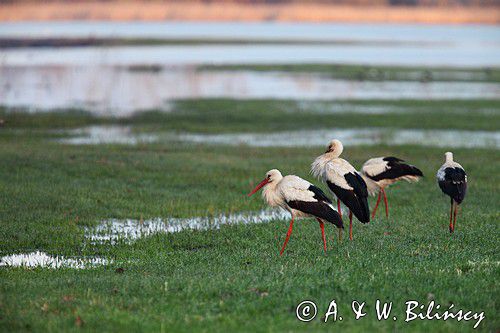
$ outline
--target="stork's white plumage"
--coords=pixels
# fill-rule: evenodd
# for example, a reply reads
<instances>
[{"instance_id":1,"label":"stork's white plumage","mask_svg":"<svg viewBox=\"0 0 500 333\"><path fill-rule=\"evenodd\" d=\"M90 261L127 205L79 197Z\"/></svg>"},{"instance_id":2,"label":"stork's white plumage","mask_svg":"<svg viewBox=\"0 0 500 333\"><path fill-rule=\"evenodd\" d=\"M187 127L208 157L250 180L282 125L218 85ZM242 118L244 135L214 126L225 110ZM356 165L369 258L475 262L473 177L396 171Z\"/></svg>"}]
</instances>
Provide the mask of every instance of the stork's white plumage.
<instances>
[{"instance_id":1,"label":"stork's white plumage","mask_svg":"<svg viewBox=\"0 0 500 333\"><path fill-rule=\"evenodd\" d=\"M311 172L316 178L320 179L326 183L331 191L337 196L338 209L340 213L340 200L349 208L350 227L349 228L350 239L352 239L352 212L358 220L364 223L368 223L370 219L367 197L368 195L366 183L361 176L351 164L345 160L339 157L343 151L343 144L338 140L332 140L330 143L326 152L315 159L311 166Z\"/></svg>"},{"instance_id":2,"label":"stork's white plumage","mask_svg":"<svg viewBox=\"0 0 500 333\"><path fill-rule=\"evenodd\" d=\"M423 175L422 171L412 165L408 164L403 160L395 157L376 157L365 162L361 169L361 173L367 185L368 191L370 195L374 195L378 193L378 198L374 209L372 213L372 219L374 217L382 196L383 194L387 218L389 216L389 212L387 198L385 188L401 180L405 180L409 182L417 182Z\"/></svg>"},{"instance_id":3,"label":"stork's white plumage","mask_svg":"<svg viewBox=\"0 0 500 333\"><path fill-rule=\"evenodd\" d=\"M454 233L457 215L457 209L464 199L467 191L467 175L463 167L458 163L453 160L453 153L449 152L445 152L445 162L438 171L436 177L441 190L451 198L450 216L449 227L450 233Z\"/></svg>"},{"instance_id":4,"label":"stork's white plumage","mask_svg":"<svg viewBox=\"0 0 500 333\"><path fill-rule=\"evenodd\" d=\"M257 192L260 188L263 188L263 197L268 204L273 207L280 207L290 212L292 217L285 241L279 255L282 255L285 249L293 229L294 218L302 217L315 217L318 221L320 225L325 253L326 251L326 240L324 230L324 221L328 221L340 229L344 228L341 216L335 210L330 199L326 196L322 190L309 182L295 175L287 175L284 178L279 170L275 169L266 172L266 178L247 195L250 196Z\"/></svg>"}]
</instances>

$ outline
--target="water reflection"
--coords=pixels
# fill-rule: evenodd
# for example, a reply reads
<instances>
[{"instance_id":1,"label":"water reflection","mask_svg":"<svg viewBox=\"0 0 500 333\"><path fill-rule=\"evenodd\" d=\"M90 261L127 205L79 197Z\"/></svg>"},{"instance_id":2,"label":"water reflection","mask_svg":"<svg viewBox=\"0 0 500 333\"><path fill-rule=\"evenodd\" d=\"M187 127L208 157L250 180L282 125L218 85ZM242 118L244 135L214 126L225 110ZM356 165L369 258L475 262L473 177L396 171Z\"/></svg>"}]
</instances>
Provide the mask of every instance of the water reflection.
<instances>
[{"instance_id":1,"label":"water reflection","mask_svg":"<svg viewBox=\"0 0 500 333\"><path fill-rule=\"evenodd\" d=\"M57 139L60 143L77 145L96 144L127 144L134 145L139 143L168 142L179 141L206 144L233 145L245 145L257 147L281 147L323 146L330 139L334 137L353 145L420 145L438 147L459 148L463 147L468 148L476 147L481 148L500 148L500 132L453 130L434 130L383 128L341 128L306 130L288 131L269 133L240 133L218 134L175 133L171 132L142 134L133 132L132 128L127 126L92 126L69 131L70 138Z\"/></svg>"},{"instance_id":2,"label":"water reflection","mask_svg":"<svg viewBox=\"0 0 500 333\"><path fill-rule=\"evenodd\" d=\"M379 82L342 80L314 74L240 71L199 71L192 67L173 67L151 70L132 70L128 68L115 66L54 66L34 67L0 66L0 99L3 105L14 107L23 106L37 109L80 108L88 110L100 115L127 116L138 110L169 110L169 102L176 99L203 98L216 98L220 97L240 99L265 98L311 100L358 99L468 99L479 98L494 99L500 97L500 85L495 83L473 82L439 82L385 81Z\"/></svg>"},{"instance_id":3,"label":"water reflection","mask_svg":"<svg viewBox=\"0 0 500 333\"><path fill-rule=\"evenodd\" d=\"M437 147L458 148L462 147L467 148L479 147L488 148L500 148L500 132L449 130L396 129L392 128L369 128L347 129L328 129L289 131L270 133L249 133L227 134L179 134L179 140L184 141L207 144L244 145L259 147L285 147L322 146L332 138L336 138L352 145L375 145L379 144L390 145L419 145Z\"/></svg>"}]
</instances>

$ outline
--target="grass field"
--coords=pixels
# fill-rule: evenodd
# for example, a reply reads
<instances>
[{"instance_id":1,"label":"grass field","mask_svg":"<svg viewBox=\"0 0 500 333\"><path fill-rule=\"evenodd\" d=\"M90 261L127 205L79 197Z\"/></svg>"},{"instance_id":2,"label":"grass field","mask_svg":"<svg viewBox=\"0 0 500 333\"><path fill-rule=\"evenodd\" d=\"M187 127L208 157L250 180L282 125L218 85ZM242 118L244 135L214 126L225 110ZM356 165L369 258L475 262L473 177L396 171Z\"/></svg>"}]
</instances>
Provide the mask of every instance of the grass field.
<instances>
[{"instance_id":1,"label":"grass field","mask_svg":"<svg viewBox=\"0 0 500 333\"><path fill-rule=\"evenodd\" d=\"M97 118L83 111L38 113L0 111L0 118L6 121L0 131L1 255L41 250L53 255L78 256L99 256L113 260L111 264L90 269L0 268L0 331L150 331L171 332L212 331L330 331L336 329L356 332L373 331L471 331L475 321L404 321L405 300L417 300L425 304L433 299L445 309L452 303L458 308L486 313L478 331L496 331L500 328L499 247L499 151L494 149L451 149L469 174L469 191L458 220L456 234L450 235L447 228L449 201L441 193L435 181L435 172L443 162L444 148L413 146L351 146L345 141L344 157L358 168L367 158L389 154L404 158L421 168L426 177L417 184L399 184L388 191L392 217L387 222L381 211L371 224L354 223L354 241L338 241L335 228L327 226L329 253L323 254L319 227L313 219L297 222L285 255L278 255L289 221L276 221L266 224L223 226L218 230L157 234L131 243L91 244L85 241L83 227L95 225L107 218L189 217L258 210L266 206L258 196L249 199L245 196L270 168L278 168L285 174L293 173L316 183L308 173L311 161L324 151L324 147L296 148L267 148L235 147L175 142L132 145L64 145L51 139L68 135L54 130L99 124L131 125L138 132L164 131L205 133L260 132L337 127L393 127L500 131L500 101L371 101L342 103L364 107L389 106L400 108L391 113L376 115L357 113L327 114L314 107L290 101L199 100L176 102L171 113L149 112L123 119ZM315 300L319 310L318 318L308 323L298 322L294 308L305 299ZM373 304L377 299L394 302L393 313L399 320L377 321ZM337 301L343 321L323 323L321 319L332 299ZM367 316L356 322L350 308L351 300L366 301Z\"/></svg>"},{"instance_id":2,"label":"grass field","mask_svg":"<svg viewBox=\"0 0 500 333\"><path fill-rule=\"evenodd\" d=\"M377 66L350 64L329 64L306 63L302 64L247 64L225 65L207 65L198 67L201 70L248 70L262 72L267 72L271 71L278 72L309 73L314 73L337 79L365 81L414 81L429 82L434 81L467 82L500 82L500 69L487 67L483 68L430 67L412 66Z\"/></svg>"}]
</instances>

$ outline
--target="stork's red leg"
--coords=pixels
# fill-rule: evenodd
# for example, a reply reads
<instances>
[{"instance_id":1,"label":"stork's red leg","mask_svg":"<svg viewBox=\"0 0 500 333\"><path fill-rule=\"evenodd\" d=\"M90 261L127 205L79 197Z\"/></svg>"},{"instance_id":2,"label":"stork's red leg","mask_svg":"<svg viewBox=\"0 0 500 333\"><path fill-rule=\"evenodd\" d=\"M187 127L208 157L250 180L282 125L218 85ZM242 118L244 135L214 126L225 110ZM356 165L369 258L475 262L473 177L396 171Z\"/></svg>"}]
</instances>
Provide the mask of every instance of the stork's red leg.
<instances>
[{"instance_id":1,"label":"stork's red leg","mask_svg":"<svg viewBox=\"0 0 500 333\"><path fill-rule=\"evenodd\" d=\"M379 190L378 197L376 203L376 204L372 213L372 219L374 218L379 204L381 199L381 195L382 195L380 191Z\"/></svg>"},{"instance_id":2,"label":"stork's red leg","mask_svg":"<svg viewBox=\"0 0 500 333\"><path fill-rule=\"evenodd\" d=\"M322 237L324 248L325 254L327 251L327 247L325 233L324 226L324 222L322 221L318 218L316 218L318 221L319 222L322 235Z\"/></svg>"},{"instance_id":3,"label":"stork's red leg","mask_svg":"<svg viewBox=\"0 0 500 333\"><path fill-rule=\"evenodd\" d=\"M453 233L454 229L454 226L452 221L453 217L453 207L454 203L453 199L451 199L450 204L450 214L449 225L449 229L450 233Z\"/></svg>"},{"instance_id":4,"label":"stork's red leg","mask_svg":"<svg viewBox=\"0 0 500 333\"><path fill-rule=\"evenodd\" d=\"M384 188L382 188L381 191L383 195L384 199L385 208L386 214L387 219L389 215L388 204L387 198Z\"/></svg>"},{"instance_id":5,"label":"stork's red leg","mask_svg":"<svg viewBox=\"0 0 500 333\"><path fill-rule=\"evenodd\" d=\"M280 252L280 255L282 255L285 249L291 235L293 228L294 219L294 215L292 213L292 218L289 227L286 237L285 241L282 248Z\"/></svg>"},{"instance_id":6,"label":"stork's red leg","mask_svg":"<svg viewBox=\"0 0 500 333\"><path fill-rule=\"evenodd\" d=\"M337 198L338 213L339 213L341 220L342 218L341 204L339 198Z\"/></svg>"},{"instance_id":7,"label":"stork's red leg","mask_svg":"<svg viewBox=\"0 0 500 333\"><path fill-rule=\"evenodd\" d=\"M352 229L352 213L349 209L349 218L350 222L349 227L349 236L350 240L353 240Z\"/></svg>"},{"instance_id":8,"label":"stork's red leg","mask_svg":"<svg viewBox=\"0 0 500 333\"><path fill-rule=\"evenodd\" d=\"M458 205L456 202L455 204L454 216L453 225L453 230L455 229L457 214Z\"/></svg>"}]
</instances>

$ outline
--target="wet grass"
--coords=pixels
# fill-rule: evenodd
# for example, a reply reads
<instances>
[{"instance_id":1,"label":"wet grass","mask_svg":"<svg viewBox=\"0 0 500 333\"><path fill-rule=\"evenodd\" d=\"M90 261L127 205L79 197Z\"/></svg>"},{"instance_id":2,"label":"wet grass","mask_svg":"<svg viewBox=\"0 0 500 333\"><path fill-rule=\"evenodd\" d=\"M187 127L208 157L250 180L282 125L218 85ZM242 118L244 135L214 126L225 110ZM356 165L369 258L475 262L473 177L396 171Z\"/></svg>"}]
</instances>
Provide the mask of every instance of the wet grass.
<instances>
[{"instance_id":1,"label":"wet grass","mask_svg":"<svg viewBox=\"0 0 500 333\"><path fill-rule=\"evenodd\" d=\"M308 173L310 163L323 149L285 148L259 148L169 144L81 146L69 146L47 141L47 128L74 126L79 116L69 116L56 125L37 124L38 115L23 115L23 120L13 120L7 113L5 126L0 129L0 190L2 197L0 215L0 251L2 255L39 249L51 254L99 256L114 260L112 265L88 270L12 269L0 268L0 331L68 331L80 328L87 331L162 331L167 332L200 331L328 331L335 329L350 331L438 331L451 332L472 330L473 322L439 321L404 322L404 301L416 300L426 303L433 299L445 309L452 302L456 308L485 311L486 318L479 327L481 331L494 331L500 327L499 310L500 289L497 282L500 272L498 212L499 175L497 171L500 158L498 151L481 149L455 149L455 158L468 170L470 187L454 236L447 232L448 200L441 193L433 177L442 162L444 149L405 146L345 147L345 157L358 167L369 157L391 154L407 159L421 168L427 177L417 184L399 184L388 191L392 217L388 222L381 215L368 225L355 224L355 240L339 243L332 226L327 226L329 250L327 256L322 253L320 232L314 220L304 220L297 223L285 255L279 258L278 252L288 226L288 221L276 221L269 224L223 227L217 231L187 231L174 234L160 234L117 246L85 244L83 226L95 225L105 218L189 217L260 209L265 205L258 196L250 199L244 196L269 168L279 167L284 173L294 173L312 181ZM230 101L200 101L196 113L210 112L201 107L213 103L226 105L227 121L218 125L201 117L209 131L216 131L224 125L227 132L244 128L273 128L282 117L252 117L235 120L229 117ZM319 317L310 323L301 323L295 317L295 306L305 299L315 300L319 308ZM393 301L397 321L377 321L373 304L376 299ZM343 321L322 323L320 319L332 298L337 300ZM367 302L367 317L355 321L349 305L353 299ZM167 113L150 120L170 122L167 126L183 131L185 123ZM252 103L273 113L280 102L241 102L242 108ZM491 102L460 103L446 106L491 107ZM449 128L458 128L462 120L454 116L448 118ZM177 105L190 113L197 103ZM489 129L497 129L490 115L481 115L491 122ZM311 114L309 122L315 123L320 115ZM425 128L426 122L418 122L418 128Z\"/></svg>"},{"instance_id":2,"label":"wet grass","mask_svg":"<svg viewBox=\"0 0 500 333\"><path fill-rule=\"evenodd\" d=\"M166 130L208 133L261 132L295 130L299 129L381 127L472 130L495 131L500 129L500 100L478 100L456 101L449 100L433 101L416 101L412 100L390 101L361 101L299 102L287 100L244 100L222 99L203 99L201 100L181 100L173 104L169 112L151 110L124 118L106 118L95 116L88 112L75 110L29 113L21 109L13 110L0 107L0 119L4 119L3 129L18 129L22 128L39 129L69 128L105 124L134 125L145 131L155 131ZM377 108L377 114L370 113Z\"/></svg>"},{"instance_id":3,"label":"wet grass","mask_svg":"<svg viewBox=\"0 0 500 333\"><path fill-rule=\"evenodd\" d=\"M438 82L446 81L473 82L500 82L500 68L489 68L469 69L449 67L427 67L379 66L359 65L337 64L306 64L248 64L226 65L212 65L200 66L200 70L233 70L231 71L246 70L264 72L270 71L275 72L314 73L337 79L360 81L402 81Z\"/></svg>"}]
</instances>

